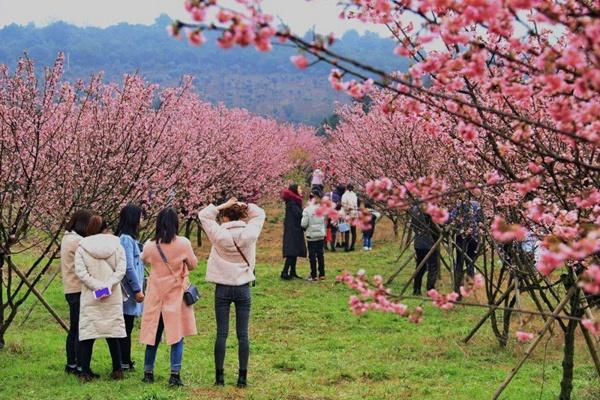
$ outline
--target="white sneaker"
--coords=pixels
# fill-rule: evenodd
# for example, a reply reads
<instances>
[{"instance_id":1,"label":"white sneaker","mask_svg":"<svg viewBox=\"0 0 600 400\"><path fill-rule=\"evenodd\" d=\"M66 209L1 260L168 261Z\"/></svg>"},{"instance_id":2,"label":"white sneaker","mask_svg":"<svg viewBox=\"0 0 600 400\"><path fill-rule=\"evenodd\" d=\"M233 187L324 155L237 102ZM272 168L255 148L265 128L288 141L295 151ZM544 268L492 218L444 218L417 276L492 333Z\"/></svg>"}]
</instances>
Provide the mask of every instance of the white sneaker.
<instances>
[{"instance_id":1,"label":"white sneaker","mask_svg":"<svg viewBox=\"0 0 600 400\"><path fill-rule=\"evenodd\" d=\"M372 247L367 248L368 251L371 251L372 249Z\"/></svg>"},{"instance_id":2,"label":"white sneaker","mask_svg":"<svg viewBox=\"0 0 600 400\"><path fill-rule=\"evenodd\" d=\"M367 247L363 247L364 252L365 251L368 251L370 249Z\"/></svg>"}]
</instances>

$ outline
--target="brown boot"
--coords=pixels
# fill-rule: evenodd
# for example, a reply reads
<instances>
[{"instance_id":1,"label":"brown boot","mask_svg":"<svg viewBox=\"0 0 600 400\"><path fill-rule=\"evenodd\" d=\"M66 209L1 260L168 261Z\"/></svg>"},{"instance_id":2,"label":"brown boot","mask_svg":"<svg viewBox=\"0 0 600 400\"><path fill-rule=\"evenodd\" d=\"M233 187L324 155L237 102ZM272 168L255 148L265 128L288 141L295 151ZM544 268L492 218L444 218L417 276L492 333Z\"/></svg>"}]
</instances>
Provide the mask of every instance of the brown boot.
<instances>
[{"instance_id":1,"label":"brown boot","mask_svg":"<svg viewBox=\"0 0 600 400\"><path fill-rule=\"evenodd\" d=\"M123 380L124 378L123 370L116 370L118 371L113 371L110 376L112 380Z\"/></svg>"}]
</instances>

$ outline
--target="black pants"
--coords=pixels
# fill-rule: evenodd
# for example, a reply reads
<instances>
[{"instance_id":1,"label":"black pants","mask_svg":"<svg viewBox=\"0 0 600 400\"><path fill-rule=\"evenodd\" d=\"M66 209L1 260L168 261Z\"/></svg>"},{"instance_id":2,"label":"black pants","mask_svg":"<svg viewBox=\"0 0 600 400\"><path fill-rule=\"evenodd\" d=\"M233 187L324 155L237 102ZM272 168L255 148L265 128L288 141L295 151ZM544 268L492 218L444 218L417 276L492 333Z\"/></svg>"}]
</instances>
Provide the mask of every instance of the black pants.
<instances>
[{"instance_id":1,"label":"black pants","mask_svg":"<svg viewBox=\"0 0 600 400\"><path fill-rule=\"evenodd\" d=\"M135 316L131 315L124 315L125 327L127 336L124 338L120 338L119 341L120 348L121 360L124 365L130 366L132 362L131 357L131 335L134 328Z\"/></svg>"},{"instance_id":2,"label":"black pants","mask_svg":"<svg viewBox=\"0 0 600 400\"><path fill-rule=\"evenodd\" d=\"M354 250L355 246L357 233L356 228L353 224L350 228L350 231L344 233L344 237L345 245L346 250ZM350 240L350 235L351 237L351 243Z\"/></svg>"},{"instance_id":3,"label":"black pants","mask_svg":"<svg viewBox=\"0 0 600 400\"><path fill-rule=\"evenodd\" d=\"M438 272L438 263L439 251L435 250L417 273L414 280L413 293L417 294L421 294L422 280L427 271L427 290L434 289L436 283ZM419 266L431 249L415 249L417 267Z\"/></svg>"},{"instance_id":4,"label":"black pants","mask_svg":"<svg viewBox=\"0 0 600 400\"><path fill-rule=\"evenodd\" d=\"M69 307L70 323L66 341L66 349L67 365L72 367L76 366L80 366L79 361L79 341L78 337L79 327L80 303L80 297L81 293L64 294Z\"/></svg>"},{"instance_id":5,"label":"black pants","mask_svg":"<svg viewBox=\"0 0 600 400\"><path fill-rule=\"evenodd\" d=\"M317 266L319 277L325 277L324 245L324 240L317 240L315 241L307 241L307 242L311 272L311 277L316 279L317 275Z\"/></svg>"},{"instance_id":6,"label":"black pants","mask_svg":"<svg viewBox=\"0 0 600 400\"><path fill-rule=\"evenodd\" d=\"M215 367L220 370L224 369L224 362L226 351L226 344L229 328L229 322L230 306L232 302L235 306L236 318L236 330L238 342L238 348L239 370L247 370L248 366L249 352L249 340L248 329L251 306L251 292L249 284L238 286L230 286L217 284L215 290L215 313L217 328L217 335L214 349Z\"/></svg>"},{"instance_id":7,"label":"black pants","mask_svg":"<svg viewBox=\"0 0 600 400\"><path fill-rule=\"evenodd\" d=\"M466 272L470 277L474 277L475 271L474 265L477 254L478 241L471 237L464 237L458 234L456 237L455 243L457 251L455 266L454 270L455 292L460 293L460 287L463 283L464 273L463 267L466 260Z\"/></svg>"},{"instance_id":8,"label":"black pants","mask_svg":"<svg viewBox=\"0 0 600 400\"><path fill-rule=\"evenodd\" d=\"M330 223L329 229L330 227L331 236L331 240L330 245L332 250L336 250L337 232L338 232L337 227L331 224Z\"/></svg>"},{"instance_id":9,"label":"black pants","mask_svg":"<svg viewBox=\"0 0 600 400\"><path fill-rule=\"evenodd\" d=\"M83 374L91 372L90 367L95 339L86 340L80 341L80 361ZM112 365L113 371L117 371L122 369L120 352L119 339L117 338L105 338L108 345L112 361Z\"/></svg>"},{"instance_id":10,"label":"black pants","mask_svg":"<svg viewBox=\"0 0 600 400\"><path fill-rule=\"evenodd\" d=\"M287 256L289 257L285 257L284 266L282 274L285 275L289 275L293 276L297 275L296 269L297 261L297 257L293 256Z\"/></svg>"}]
</instances>

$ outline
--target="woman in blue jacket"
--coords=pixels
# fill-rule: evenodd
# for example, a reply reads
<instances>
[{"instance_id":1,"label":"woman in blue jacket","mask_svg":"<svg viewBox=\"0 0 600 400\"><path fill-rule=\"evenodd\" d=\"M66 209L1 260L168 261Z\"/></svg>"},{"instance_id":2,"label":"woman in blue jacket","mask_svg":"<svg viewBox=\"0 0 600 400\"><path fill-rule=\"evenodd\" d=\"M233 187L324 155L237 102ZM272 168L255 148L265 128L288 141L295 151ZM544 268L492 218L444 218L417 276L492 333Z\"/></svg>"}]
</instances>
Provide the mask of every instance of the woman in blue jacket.
<instances>
[{"instance_id":1,"label":"woman in blue jacket","mask_svg":"<svg viewBox=\"0 0 600 400\"><path fill-rule=\"evenodd\" d=\"M118 225L115 234L120 237L120 242L125 251L126 259L126 273L122 281L122 287L125 295L124 299L123 308L124 317L127 336L120 340L121 357L124 371L130 371L134 369L134 363L131 359L131 335L134 325L135 317L140 316L142 312L142 303L144 299L143 287L144 277L144 267L140 258L141 248L138 238L141 220L143 211L139 206L132 204L128 204L121 211Z\"/></svg>"}]
</instances>

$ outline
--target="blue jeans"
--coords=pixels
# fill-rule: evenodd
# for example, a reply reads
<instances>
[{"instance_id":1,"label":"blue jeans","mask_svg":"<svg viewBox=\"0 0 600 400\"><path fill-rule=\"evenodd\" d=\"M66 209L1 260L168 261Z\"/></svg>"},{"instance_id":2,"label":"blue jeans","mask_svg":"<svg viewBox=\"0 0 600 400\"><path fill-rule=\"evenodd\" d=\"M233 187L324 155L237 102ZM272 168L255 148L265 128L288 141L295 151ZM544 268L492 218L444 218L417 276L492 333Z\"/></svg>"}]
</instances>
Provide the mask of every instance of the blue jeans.
<instances>
[{"instance_id":1,"label":"blue jeans","mask_svg":"<svg viewBox=\"0 0 600 400\"><path fill-rule=\"evenodd\" d=\"M367 248L371 248L372 246L372 235L368 233L363 233L363 247Z\"/></svg>"},{"instance_id":2,"label":"blue jeans","mask_svg":"<svg viewBox=\"0 0 600 400\"><path fill-rule=\"evenodd\" d=\"M216 369L221 370L224 368L224 362L226 350L226 343L228 335L230 307L231 303L235 304L236 318L236 330L239 348L238 348L239 370L247 370L249 355L249 346L248 329L251 306L251 292L249 284L238 286L232 286L217 284L215 290L215 312L217 328L217 335L214 349L215 365Z\"/></svg>"},{"instance_id":3,"label":"blue jeans","mask_svg":"<svg viewBox=\"0 0 600 400\"><path fill-rule=\"evenodd\" d=\"M164 328L163 320L161 315L157 330L155 344L154 346L148 345L146 347L144 365L145 372L152 372L154 368L157 351L162 335ZM178 373L181 369L184 346L183 337L178 343L171 345L170 361L171 365L171 372Z\"/></svg>"}]
</instances>

